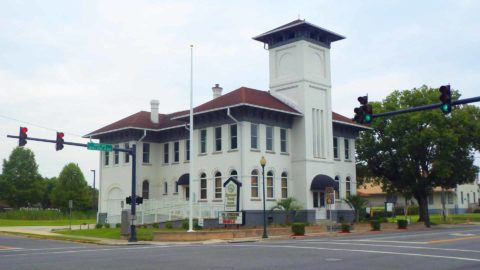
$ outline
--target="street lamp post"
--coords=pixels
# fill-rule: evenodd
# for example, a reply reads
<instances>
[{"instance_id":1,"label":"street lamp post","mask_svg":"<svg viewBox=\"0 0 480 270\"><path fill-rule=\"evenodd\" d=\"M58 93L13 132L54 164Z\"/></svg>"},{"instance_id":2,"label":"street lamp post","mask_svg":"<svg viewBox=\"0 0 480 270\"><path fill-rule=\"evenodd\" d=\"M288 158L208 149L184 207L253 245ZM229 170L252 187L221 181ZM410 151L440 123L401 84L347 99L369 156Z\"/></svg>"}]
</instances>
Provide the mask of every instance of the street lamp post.
<instances>
[{"instance_id":1,"label":"street lamp post","mask_svg":"<svg viewBox=\"0 0 480 270\"><path fill-rule=\"evenodd\" d=\"M262 168L262 181L263 199L263 233L262 238L268 238L267 231L266 211L265 189L265 177L264 168L266 164L266 160L263 155L260 161L260 164Z\"/></svg>"}]
</instances>

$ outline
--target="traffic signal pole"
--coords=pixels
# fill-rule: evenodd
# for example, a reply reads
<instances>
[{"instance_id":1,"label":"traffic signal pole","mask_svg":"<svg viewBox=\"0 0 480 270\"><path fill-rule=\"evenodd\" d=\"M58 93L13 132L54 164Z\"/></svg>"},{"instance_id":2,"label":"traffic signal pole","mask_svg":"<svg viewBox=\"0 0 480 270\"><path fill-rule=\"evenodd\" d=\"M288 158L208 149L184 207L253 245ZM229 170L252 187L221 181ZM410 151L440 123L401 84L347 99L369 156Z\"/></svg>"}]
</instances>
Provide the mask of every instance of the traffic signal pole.
<instances>
[{"instance_id":1,"label":"traffic signal pole","mask_svg":"<svg viewBox=\"0 0 480 270\"><path fill-rule=\"evenodd\" d=\"M373 114L372 117L373 118L385 117L390 116L407 113L421 111L437 108L438 108L443 104L441 103L437 103L433 104L419 106L394 111L381 113L377 114ZM480 101L480 96L476 97L464 99L453 101L451 103L452 106L466 104Z\"/></svg>"},{"instance_id":2,"label":"traffic signal pole","mask_svg":"<svg viewBox=\"0 0 480 270\"><path fill-rule=\"evenodd\" d=\"M136 233L136 227L134 221L136 218L136 204L137 200L136 191L136 146L134 143L131 148L122 148L112 147L112 151L118 152L122 152L127 153L132 156L132 194L131 213L132 217L131 228L131 232L129 242L137 242ZM26 136L25 140L27 140L51 143L57 143L57 140L53 140L38 138L30 137ZM64 141L63 144L81 147L87 147L87 144L71 142ZM20 136L7 135L8 138L20 139Z\"/></svg>"}]
</instances>

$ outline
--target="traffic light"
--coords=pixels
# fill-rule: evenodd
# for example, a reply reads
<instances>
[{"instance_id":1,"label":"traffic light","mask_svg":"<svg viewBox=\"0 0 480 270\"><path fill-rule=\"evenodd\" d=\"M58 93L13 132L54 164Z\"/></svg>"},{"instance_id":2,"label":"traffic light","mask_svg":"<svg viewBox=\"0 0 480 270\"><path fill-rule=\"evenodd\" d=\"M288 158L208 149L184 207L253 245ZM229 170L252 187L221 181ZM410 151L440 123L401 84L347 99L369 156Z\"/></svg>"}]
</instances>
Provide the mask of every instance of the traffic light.
<instances>
[{"instance_id":1,"label":"traffic light","mask_svg":"<svg viewBox=\"0 0 480 270\"><path fill-rule=\"evenodd\" d=\"M373 109L371 105L367 104L361 107L363 107L363 113L364 111L363 117L364 123L366 123L368 124L372 122L373 116Z\"/></svg>"},{"instance_id":2,"label":"traffic light","mask_svg":"<svg viewBox=\"0 0 480 270\"><path fill-rule=\"evenodd\" d=\"M137 196L136 197L136 204L142 204L143 202L143 197ZM129 196L127 197L126 198L126 203L130 205L132 204L132 198L133 197Z\"/></svg>"},{"instance_id":3,"label":"traffic light","mask_svg":"<svg viewBox=\"0 0 480 270\"><path fill-rule=\"evenodd\" d=\"M27 142L27 136L28 138L27 134L28 128L24 127L20 127L19 136L19 146L24 146Z\"/></svg>"},{"instance_id":4,"label":"traffic light","mask_svg":"<svg viewBox=\"0 0 480 270\"><path fill-rule=\"evenodd\" d=\"M353 120L358 124L371 123L371 122L373 118L373 111L372 106L368 104L368 96L361 96L356 99L360 102L361 106L354 109L355 115Z\"/></svg>"},{"instance_id":5,"label":"traffic light","mask_svg":"<svg viewBox=\"0 0 480 270\"><path fill-rule=\"evenodd\" d=\"M451 94L450 85L444 85L440 87L439 90L441 94L439 98L442 103L440 107L441 111L445 114L449 114L451 111Z\"/></svg>"},{"instance_id":6,"label":"traffic light","mask_svg":"<svg viewBox=\"0 0 480 270\"><path fill-rule=\"evenodd\" d=\"M354 109L355 115L353 120L357 123L359 124L363 124L364 118L364 112L362 108L357 107L357 108Z\"/></svg>"},{"instance_id":7,"label":"traffic light","mask_svg":"<svg viewBox=\"0 0 480 270\"><path fill-rule=\"evenodd\" d=\"M62 132L57 132L56 135L56 151L62 150L64 147L63 142L64 144L64 133Z\"/></svg>"},{"instance_id":8,"label":"traffic light","mask_svg":"<svg viewBox=\"0 0 480 270\"><path fill-rule=\"evenodd\" d=\"M131 205L132 202L131 197L132 196L128 196L127 198L126 196L126 203L130 205Z\"/></svg>"},{"instance_id":9,"label":"traffic light","mask_svg":"<svg viewBox=\"0 0 480 270\"><path fill-rule=\"evenodd\" d=\"M143 197L137 196L136 199L136 203L139 204L143 204Z\"/></svg>"}]
</instances>

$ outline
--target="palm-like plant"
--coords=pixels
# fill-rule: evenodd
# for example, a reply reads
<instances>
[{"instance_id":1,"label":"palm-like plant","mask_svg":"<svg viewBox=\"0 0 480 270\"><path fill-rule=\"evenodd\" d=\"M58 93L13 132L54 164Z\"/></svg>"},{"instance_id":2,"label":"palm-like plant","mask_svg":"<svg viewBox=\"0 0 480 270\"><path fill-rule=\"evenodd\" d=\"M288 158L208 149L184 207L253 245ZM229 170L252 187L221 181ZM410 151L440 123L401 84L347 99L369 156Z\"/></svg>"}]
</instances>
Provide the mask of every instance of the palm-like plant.
<instances>
[{"instance_id":1,"label":"palm-like plant","mask_svg":"<svg viewBox=\"0 0 480 270\"><path fill-rule=\"evenodd\" d=\"M360 221L359 220L359 218L360 210L368 205L368 200L358 195L351 195L344 199L344 200L350 207L354 209L356 222Z\"/></svg>"},{"instance_id":2,"label":"palm-like plant","mask_svg":"<svg viewBox=\"0 0 480 270\"><path fill-rule=\"evenodd\" d=\"M294 197L289 197L276 202L278 203L273 207L270 209L273 210L278 209L284 211L285 211L285 223L289 225L289 220L290 214L301 209L302 209L302 207Z\"/></svg>"}]
</instances>

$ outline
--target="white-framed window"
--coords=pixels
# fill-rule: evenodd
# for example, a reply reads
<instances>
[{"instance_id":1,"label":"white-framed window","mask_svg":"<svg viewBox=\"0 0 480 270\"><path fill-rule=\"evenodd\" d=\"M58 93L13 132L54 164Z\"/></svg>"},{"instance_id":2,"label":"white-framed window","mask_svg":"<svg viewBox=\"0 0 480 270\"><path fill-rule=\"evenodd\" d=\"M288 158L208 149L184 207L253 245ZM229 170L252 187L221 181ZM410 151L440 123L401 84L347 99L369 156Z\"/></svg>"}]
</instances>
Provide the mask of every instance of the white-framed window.
<instances>
[{"instance_id":1,"label":"white-framed window","mask_svg":"<svg viewBox=\"0 0 480 270\"><path fill-rule=\"evenodd\" d=\"M337 174L337 176L335 176L335 180L338 184L339 190L341 187L340 182L340 178ZM336 191L335 189L334 191L335 195L335 199L338 200L339 200L339 196L340 190Z\"/></svg>"},{"instance_id":2,"label":"white-framed window","mask_svg":"<svg viewBox=\"0 0 480 270\"><path fill-rule=\"evenodd\" d=\"M333 137L333 153L334 159L339 159L338 144L338 139L337 137Z\"/></svg>"},{"instance_id":3,"label":"white-framed window","mask_svg":"<svg viewBox=\"0 0 480 270\"><path fill-rule=\"evenodd\" d=\"M188 161L190 160L190 140L186 140L185 147L185 160Z\"/></svg>"},{"instance_id":4,"label":"white-framed window","mask_svg":"<svg viewBox=\"0 0 480 270\"><path fill-rule=\"evenodd\" d=\"M236 178L237 181L238 179L238 174L236 170L232 170L230 173L230 177L232 177Z\"/></svg>"},{"instance_id":5,"label":"white-framed window","mask_svg":"<svg viewBox=\"0 0 480 270\"><path fill-rule=\"evenodd\" d=\"M222 176L220 172L216 172L215 175L215 199L221 199L222 197Z\"/></svg>"},{"instance_id":6,"label":"white-framed window","mask_svg":"<svg viewBox=\"0 0 480 270\"><path fill-rule=\"evenodd\" d=\"M120 155L119 151L114 151L114 165L118 165L119 163L119 155ZM114 148L119 148L119 145L114 145Z\"/></svg>"},{"instance_id":7,"label":"white-framed window","mask_svg":"<svg viewBox=\"0 0 480 270\"><path fill-rule=\"evenodd\" d=\"M149 182L148 180L144 180L142 184L142 195L143 199L149 199Z\"/></svg>"},{"instance_id":8,"label":"white-framed window","mask_svg":"<svg viewBox=\"0 0 480 270\"><path fill-rule=\"evenodd\" d=\"M142 162L144 163L148 163L146 164L150 163L150 144L148 143L143 143L143 149Z\"/></svg>"},{"instance_id":9,"label":"white-framed window","mask_svg":"<svg viewBox=\"0 0 480 270\"><path fill-rule=\"evenodd\" d=\"M130 154L125 152L124 153L124 163L129 163L129 158ZM125 143L124 146L125 149L129 149L130 148L129 143Z\"/></svg>"},{"instance_id":10,"label":"white-framed window","mask_svg":"<svg viewBox=\"0 0 480 270\"><path fill-rule=\"evenodd\" d=\"M467 193L467 206L470 202L470 193Z\"/></svg>"},{"instance_id":11,"label":"white-framed window","mask_svg":"<svg viewBox=\"0 0 480 270\"><path fill-rule=\"evenodd\" d=\"M462 190L461 193L461 204L464 204L464 194Z\"/></svg>"},{"instance_id":12,"label":"white-framed window","mask_svg":"<svg viewBox=\"0 0 480 270\"><path fill-rule=\"evenodd\" d=\"M281 175L281 197L284 199L288 197L288 182L287 173L285 172L284 171Z\"/></svg>"},{"instance_id":13,"label":"white-framed window","mask_svg":"<svg viewBox=\"0 0 480 270\"><path fill-rule=\"evenodd\" d=\"M266 126L266 150L269 151L273 151L274 149L274 130L273 126Z\"/></svg>"},{"instance_id":14,"label":"white-framed window","mask_svg":"<svg viewBox=\"0 0 480 270\"><path fill-rule=\"evenodd\" d=\"M266 182L266 186L267 198L274 198L274 176L272 171L268 171L267 173Z\"/></svg>"},{"instance_id":15,"label":"white-framed window","mask_svg":"<svg viewBox=\"0 0 480 270\"><path fill-rule=\"evenodd\" d=\"M207 150L207 131L206 129L202 129L201 131L200 129L200 154L205 154Z\"/></svg>"},{"instance_id":16,"label":"white-framed window","mask_svg":"<svg viewBox=\"0 0 480 270\"><path fill-rule=\"evenodd\" d=\"M167 195L168 193L168 183L166 180L164 183L164 194Z\"/></svg>"},{"instance_id":17,"label":"white-framed window","mask_svg":"<svg viewBox=\"0 0 480 270\"><path fill-rule=\"evenodd\" d=\"M215 130L215 152L219 152L222 151L222 127L215 127L214 132Z\"/></svg>"},{"instance_id":18,"label":"white-framed window","mask_svg":"<svg viewBox=\"0 0 480 270\"><path fill-rule=\"evenodd\" d=\"M104 166L109 166L109 164L110 152L104 152Z\"/></svg>"},{"instance_id":19,"label":"white-framed window","mask_svg":"<svg viewBox=\"0 0 480 270\"><path fill-rule=\"evenodd\" d=\"M346 196L347 198L351 196L351 179L350 177L346 177Z\"/></svg>"},{"instance_id":20,"label":"white-framed window","mask_svg":"<svg viewBox=\"0 0 480 270\"><path fill-rule=\"evenodd\" d=\"M287 129L282 128L281 130L280 128L280 147L281 153L287 153Z\"/></svg>"},{"instance_id":21,"label":"white-framed window","mask_svg":"<svg viewBox=\"0 0 480 270\"><path fill-rule=\"evenodd\" d=\"M179 186L178 181L175 181L175 194L178 194L179 190Z\"/></svg>"},{"instance_id":22,"label":"white-framed window","mask_svg":"<svg viewBox=\"0 0 480 270\"><path fill-rule=\"evenodd\" d=\"M250 125L251 141L251 149L258 149L258 124L251 123Z\"/></svg>"},{"instance_id":23,"label":"white-framed window","mask_svg":"<svg viewBox=\"0 0 480 270\"><path fill-rule=\"evenodd\" d=\"M178 142L174 142L174 162L179 162L180 157L179 154L180 149L179 148L179 142L177 141Z\"/></svg>"},{"instance_id":24,"label":"white-framed window","mask_svg":"<svg viewBox=\"0 0 480 270\"><path fill-rule=\"evenodd\" d=\"M231 126L230 124L230 149L232 150L237 149L238 145L237 140L237 126L236 124L232 124Z\"/></svg>"},{"instance_id":25,"label":"white-framed window","mask_svg":"<svg viewBox=\"0 0 480 270\"><path fill-rule=\"evenodd\" d=\"M345 153L345 160L350 160L350 150L349 141L348 139L344 139Z\"/></svg>"},{"instance_id":26,"label":"white-framed window","mask_svg":"<svg viewBox=\"0 0 480 270\"><path fill-rule=\"evenodd\" d=\"M168 164L169 162L169 143L165 143L163 146L164 156L163 154L164 159L163 157L163 162L164 164Z\"/></svg>"},{"instance_id":27,"label":"white-framed window","mask_svg":"<svg viewBox=\"0 0 480 270\"><path fill-rule=\"evenodd\" d=\"M258 192L258 186L259 188L258 181L258 172L257 170L253 170L251 173L251 197L253 198L257 198L259 197Z\"/></svg>"},{"instance_id":28,"label":"white-framed window","mask_svg":"<svg viewBox=\"0 0 480 270\"><path fill-rule=\"evenodd\" d=\"M200 176L200 199L207 199L207 183L206 174L204 173L203 172Z\"/></svg>"},{"instance_id":29,"label":"white-framed window","mask_svg":"<svg viewBox=\"0 0 480 270\"><path fill-rule=\"evenodd\" d=\"M453 193L451 192L447 192L447 203L449 204L453 204Z\"/></svg>"}]
</instances>

